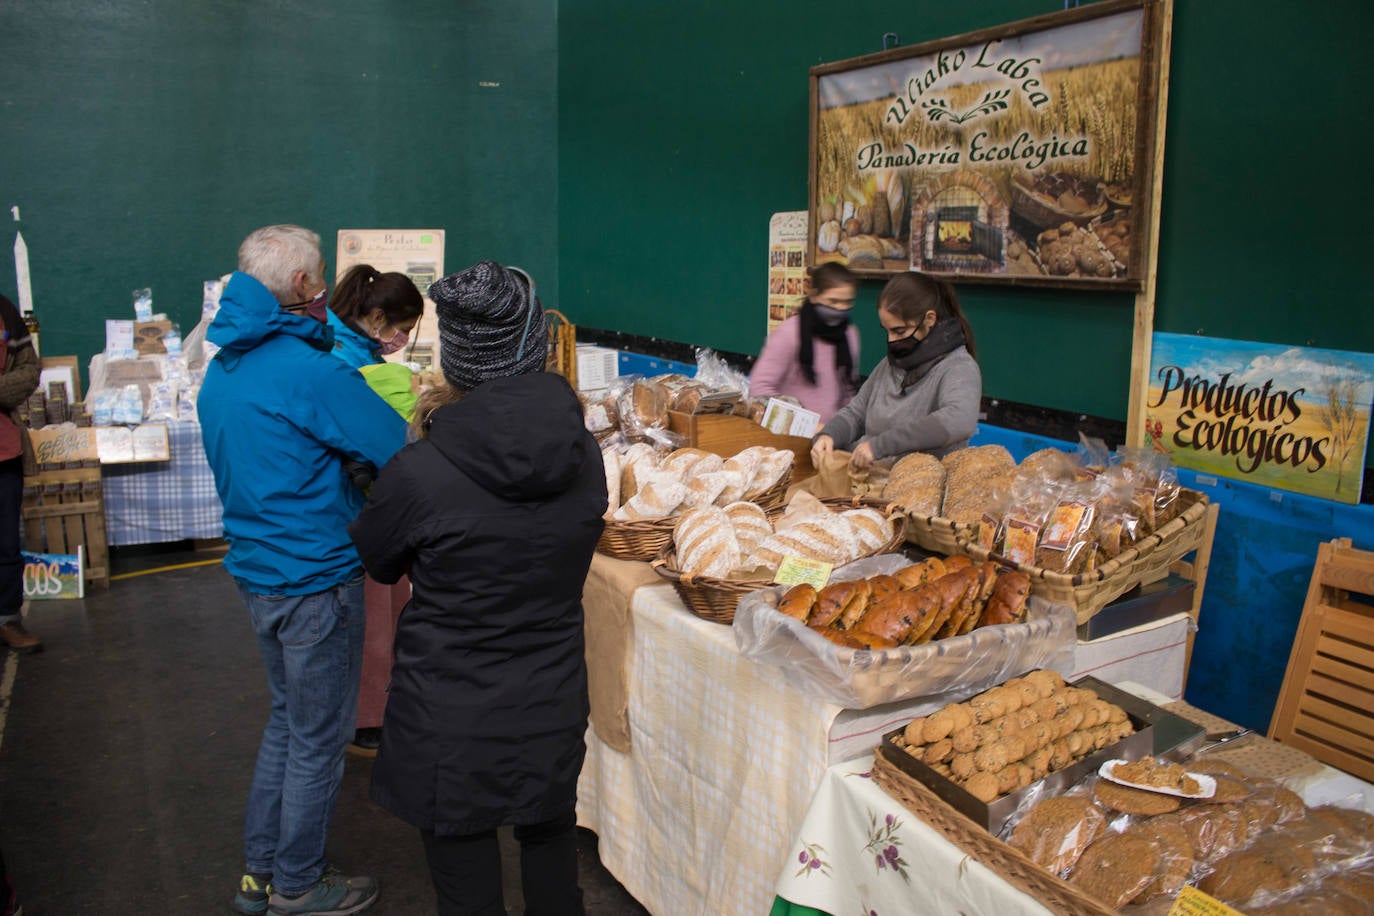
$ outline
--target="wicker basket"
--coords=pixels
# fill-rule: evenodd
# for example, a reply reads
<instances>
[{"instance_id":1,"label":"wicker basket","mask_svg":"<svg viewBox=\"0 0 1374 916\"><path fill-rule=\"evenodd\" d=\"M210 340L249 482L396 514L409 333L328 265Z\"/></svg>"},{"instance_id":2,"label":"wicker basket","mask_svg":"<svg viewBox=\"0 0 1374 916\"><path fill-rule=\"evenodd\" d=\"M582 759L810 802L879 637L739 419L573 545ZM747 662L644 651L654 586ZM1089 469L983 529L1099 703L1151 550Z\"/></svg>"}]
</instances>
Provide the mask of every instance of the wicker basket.
<instances>
[{"instance_id":1,"label":"wicker basket","mask_svg":"<svg viewBox=\"0 0 1374 916\"><path fill-rule=\"evenodd\" d=\"M925 824L1016 888L1039 902L1053 913L1069 916L1113 916L1116 911L1055 876L1015 849L991 835L983 828L936 796L934 792L886 758L891 750L881 745L875 752L872 774L873 781Z\"/></svg>"},{"instance_id":2,"label":"wicker basket","mask_svg":"<svg viewBox=\"0 0 1374 916\"><path fill-rule=\"evenodd\" d=\"M975 542L979 526L956 522L951 519L937 516L927 516L915 514L907 514L907 538L909 542L915 544L928 551L949 556L963 552L960 541Z\"/></svg>"},{"instance_id":3,"label":"wicker basket","mask_svg":"<svg viewBox=\"0 0 1374 916\"><path fill-rule=\"evenodd\" d=\"M1087 195L1092 195L1088 210L1072 212L1067 211L1052 203L1018 181L1011 182L1011 208L1016 214L1041 230L1060 226L1068 221L1080 226L1085 226L1093 219L1103 214L1108 207L1104 189L1099 185L1089 186L1087 182L1080 180L1072 183L1074 190L1087 199Z\"/></svg>"},{"instance_id":4,"label":"wicker basket","mask_svg":"<svg viewBox=\"0 0 1374 916\"><path fill-rule=\"evenodd\" d=\"M673 530L679 517L675 515L666 518L629 521L607 520L596 551L619 559L638 561L652 561L667 546L671 545ZM757 504L767 511L782 505L786 492L790 485L792 473L790 467L778 481L767 489L756 494L746 494L743 499Z\"/></svg>"},{"instance_id":5,"label":"wicker basket","mask_svg":"<svg viewBox=\"0 0 1374 916\"><path fill-rule=\"evenodd\" d=\"M724 579L686 574L677 567L675 553L670 542L653 562L653 567L660 576L671 581L688 609L698 616L716 623L731 624L739 601L745 594L772 585L772 577L744 579ZM864 497L835 497L820 500L828 507L835 511L866 507L889 513L891 506L890 502ZM863 555L870 556L892 552L900 548L906 539L906 518L899 513L891 515L894 527L893 537L879 548ZM775 518L783 512L779 507L769 511L770 518Z\"/></svg>"},{"instance_id":6,"label":"wicker basket","mask_svg":"<svg viewBox=\"0 0 1374 916\"><path fill-rule=\"evenodd\" d=\"M1203 493L1181 488L1178 496L1182 506L1180 514L1156 531L1091 572L1072 574L1054 572L1034 565L1014 563L969 539L960 538L959 551L979 560L993 560L1026 573L1030 578L1030 591L1048 600L1073 606L1079 625L1087 622L1105 606L1137 585L1163 578L1172 564L1203 544L1208 500Z\"/></svg>"}]
</instances>

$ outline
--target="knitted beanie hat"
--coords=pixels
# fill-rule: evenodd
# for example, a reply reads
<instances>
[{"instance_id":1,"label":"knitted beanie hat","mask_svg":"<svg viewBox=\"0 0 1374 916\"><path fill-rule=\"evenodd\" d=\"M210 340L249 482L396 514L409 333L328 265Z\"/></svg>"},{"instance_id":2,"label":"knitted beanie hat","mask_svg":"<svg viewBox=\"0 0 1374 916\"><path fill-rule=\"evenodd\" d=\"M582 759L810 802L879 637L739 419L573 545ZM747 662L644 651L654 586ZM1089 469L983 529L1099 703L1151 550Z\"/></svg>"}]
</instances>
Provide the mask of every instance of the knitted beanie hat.
<instances>
[{"instance_id":1,"label":"knitted beanie hat","mask_svg":"<svg viewBox=\"0 0 1374 916\"><path fill-rule=\"evenodd\" d=\"M435 303L440 340L440 366L447 381L454 387L468 392L490 379L542 371L547 361L547 321L530 276L518 268L505 268L493 261L483 261L465 270L442 278L429 286L428 297Z\"/></svg>"}]
</instances>

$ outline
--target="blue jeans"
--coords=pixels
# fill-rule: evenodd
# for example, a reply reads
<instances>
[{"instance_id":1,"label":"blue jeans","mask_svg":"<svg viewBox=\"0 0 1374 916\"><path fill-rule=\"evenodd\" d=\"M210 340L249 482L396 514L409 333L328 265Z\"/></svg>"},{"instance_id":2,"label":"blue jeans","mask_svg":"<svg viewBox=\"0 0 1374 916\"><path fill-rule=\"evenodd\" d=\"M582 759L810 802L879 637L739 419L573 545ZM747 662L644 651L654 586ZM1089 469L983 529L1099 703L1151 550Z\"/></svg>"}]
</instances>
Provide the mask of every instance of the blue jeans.
<instances>
[{"instance_id":1,"label":"blue jeans","mask_svg":"<svg viewBox=\"0 0 1374 916\"><path fill-rule=\"evenodd\" d=\"M325 867L326 836L342 780L345 748L353 736L364 636L363 576L325 591L307 595L267 595L254 593L241 581L237 586L251 617L266 668L272 699L270 717L261 742L246 809L244 844L247 871L273 875L274 890L294 898L317 884Z\"/></svg>"}]
</instances>

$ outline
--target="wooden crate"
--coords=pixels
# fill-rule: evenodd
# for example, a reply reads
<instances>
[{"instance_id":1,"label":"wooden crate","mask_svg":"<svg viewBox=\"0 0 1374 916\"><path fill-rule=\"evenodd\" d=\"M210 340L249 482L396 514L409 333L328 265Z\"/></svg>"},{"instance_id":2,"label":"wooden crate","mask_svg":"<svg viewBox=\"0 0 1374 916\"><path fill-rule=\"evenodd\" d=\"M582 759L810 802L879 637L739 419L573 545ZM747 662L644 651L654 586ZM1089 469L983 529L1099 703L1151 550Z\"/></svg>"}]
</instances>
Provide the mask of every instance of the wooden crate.
<instances>
[{"instance_id":1,"label":"wooden crate","mask_svg":"<svg viewBox=\"0 0 1374 916\"><path fill-rule=\"evenodd\" d=\"M815 473L810 456L811 441L805 437L777 435L746 417L729 414L692 414L670 411L670 430L687 438L687 445L720 455L728 458L749 447L760 446L792 450L795 454L792 471L792 482L795 483Z\"/></svg>"},{"instance_id":2,"label":"wooden crate","mask_svg":"<svg viewBox=\"0 0 1374 916\"><path fill-rule=\"evenodd\" d=\"M23 504L24 544L26 550L41 553L76 554L78 546L85 549L85 579L104 588L109 585L109 564L100 467L41 471L25 478Z\"/></svg>"},{"instance_id":3,"label":"wooden crate","mask_svg":"<svg viewBox=\"0 0 1374 916\"><path fill-rule=\"evenodd\" d=\"M1374 553L1353 548L1349 537L1320 545L1290 659L1267 737L1302 750L1321 761L1365 780L1374 780Z\"/></svg>"}]
</instances>

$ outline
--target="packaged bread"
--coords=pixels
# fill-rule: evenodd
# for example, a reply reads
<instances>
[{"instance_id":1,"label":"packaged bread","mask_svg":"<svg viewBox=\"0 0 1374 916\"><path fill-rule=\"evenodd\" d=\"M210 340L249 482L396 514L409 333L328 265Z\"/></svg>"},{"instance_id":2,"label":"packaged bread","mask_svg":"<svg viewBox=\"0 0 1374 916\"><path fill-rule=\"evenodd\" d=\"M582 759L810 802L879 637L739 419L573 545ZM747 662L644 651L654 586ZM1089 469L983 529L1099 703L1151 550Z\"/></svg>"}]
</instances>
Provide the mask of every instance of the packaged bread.
<instances>
[{"instance_id":1,"label":"packaged bread","mask_svg":"<svg viewBox=\"0 0 1374 916\"><path fill-rule=\"evenodd\" d=\"M669 398L666 389L658 383L644 379L636 379L621 394L617 405L623 429L633 434L653 429L665 429L668 425Z\"/></svg>"},{"instance_id":2,"label":"packaged bread","mask_svg":"<svg viewBox=\"0 0 1374 916\"><path fill-rule=\"evenodd\" d=\"M1096 567L1100 493L1103 487L1097 480L1071 483L1060 490L1057 500L1047 515L1035 552L1035 565L1054 572L1077 574Z\"/></svg>"},{"instance_id":3,"label":"packaged bread","mask_svg":"<svg viewBox=\"0 0 1374 916\"><path fill-rule=\"evenodd\" d=\"M999 540L995 546L998 552L1013 562L1029 565L1035 563L1035 552L1050 512L1058 500L1058 489L1045 481L1019 475L1013 483L1009 504L1001 524Z\"/></svg>"}]
</instances>

